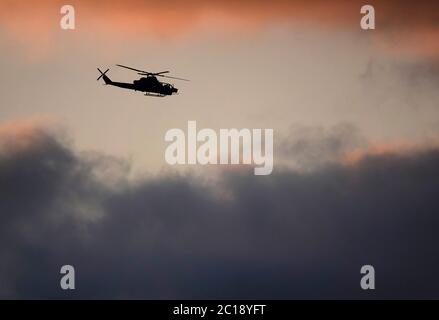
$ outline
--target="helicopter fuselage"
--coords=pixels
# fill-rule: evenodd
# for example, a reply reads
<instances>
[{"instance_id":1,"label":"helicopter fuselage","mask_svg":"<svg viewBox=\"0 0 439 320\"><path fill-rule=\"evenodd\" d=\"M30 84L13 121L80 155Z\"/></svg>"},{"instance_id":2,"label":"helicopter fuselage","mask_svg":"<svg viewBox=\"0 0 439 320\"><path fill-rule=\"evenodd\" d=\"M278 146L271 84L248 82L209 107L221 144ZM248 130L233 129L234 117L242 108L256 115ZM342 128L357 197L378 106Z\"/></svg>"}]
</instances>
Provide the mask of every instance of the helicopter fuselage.
<instances>
[{"instance_id":1,"label":"helicopter fuselage","mask_svg":"<svg viewBox=\"0 0 439 320\"><path fill-rule=\"evenodd\" d=\"M117 82L111 80L103 73L103 78L106 85L110 85L118 87L132 90L136 91L145 92L145 95L156 96L162 97L165 96L175 94L179 91L171 84L163 82L158 81L155 76L151 76L143 77L137 80L134 80L133 83Z\"/></svg>"},{"instance_id":2,"label":"helicopter fuselage","mask_svg":"<svg viewBox=\"0 0 439 320\"><path fill-rule=\"evenodd\" d=\"M151 76L143 77L137 80L134 80L133 83L114 82L112 81L109 83L106 82L106 84L127 89L144 92L148 95L150 94L161 96L171 95L178 92L178 89L171 84L158 81L155 77Z\"/></svg>"}]
</instances>

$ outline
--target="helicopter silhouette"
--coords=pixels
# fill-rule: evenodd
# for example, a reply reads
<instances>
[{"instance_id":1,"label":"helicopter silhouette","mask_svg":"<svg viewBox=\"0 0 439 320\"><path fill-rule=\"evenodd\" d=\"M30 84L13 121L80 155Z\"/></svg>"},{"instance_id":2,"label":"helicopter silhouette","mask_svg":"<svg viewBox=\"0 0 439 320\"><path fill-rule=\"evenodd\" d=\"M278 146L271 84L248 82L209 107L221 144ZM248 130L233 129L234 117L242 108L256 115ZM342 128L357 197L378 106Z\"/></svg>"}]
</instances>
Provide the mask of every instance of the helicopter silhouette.
<instances>
[{"instance_id":1,"label":"helicopter silhouette","mask_svg":"<svg viewBox=\"0 0 439 320\"><path fill-rule=\"evenodd\" d=\"M100 76L97 79L98 82L102 77L105 83L105 84L136 91L145 92L145 96L163 97L174 94L178 94L178 89L169 83L159 81L156 77L160 77L188 81L190 80L186 79L174 77L163 75L170 72L168 71L164 71L155 73L147 71L141 70L126 66L117 64L116 66L128 69L134 71L136 71L139 75L146 76L139 79L132 82L134 83L115 82L110 79L106 74L109 70L108 68L104 73L98 68L96 69L100 72Z\"/></svg>"}]
</instances>

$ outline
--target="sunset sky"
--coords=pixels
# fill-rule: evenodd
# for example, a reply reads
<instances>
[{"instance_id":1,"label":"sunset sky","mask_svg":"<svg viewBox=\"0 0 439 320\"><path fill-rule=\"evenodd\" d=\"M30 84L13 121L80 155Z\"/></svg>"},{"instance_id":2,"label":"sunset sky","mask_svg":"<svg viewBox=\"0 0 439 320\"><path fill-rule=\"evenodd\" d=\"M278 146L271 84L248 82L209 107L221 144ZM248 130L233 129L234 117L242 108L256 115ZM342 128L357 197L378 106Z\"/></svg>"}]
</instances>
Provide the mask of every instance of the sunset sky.
<instances>
[{"instance_id":1,"label":"sunset sky","mask_svg":"<svg viewBox=\"0 0 439 320\"><path fill-rule=\"evenodd\" d=\"M259 0L230 1L222 0L114 1L0 0L0 223L0 256L7 264L0 266L0 297L63 297L57 288L58 266L70 259L84 272L83 287L73 297L147 298L224 297L237 298L364 297L357 289L361 264L375 263L387 277L376 297L439 297L432 283L423 282L439 265L434 230L439 224L436 196L439 182L439 1L357 0L315 1ZM164 160L166 130L176 128L186 129L187 121L195 119L200 128L274 128L274 175L254 178L246 171L198 166L187 168L170 167ZM173 76L188 78L191 82L173 81L180 94L163 98L146 97L137 92L103 85L96 68L111 69L107 74L114 81L132 82L138 74L114 66L118 63L150 71L170 70ZM60 7L66 3L75 6L76 30L60 29ZM376 30L360 29L360 7L366 3L375 6ZM100 292L99 272L103 265L112 265L112 272L102 276L109 281L122 272L125 281L118 278L106 293ZM412 291L405 292L391 273L399 262L407 264L402 273ZM35 267L53 287L35 278L25 265L17 267L17 261L35 261ZM149 274L138 282L129 274L146 270ZM340 287L328 282L334 277L341 280ZM223 179L209 180L219 171ZM115 258L110 247L124 257ZM422 270L422 279L411 277ZM182 268L173 271L173 262ZM238 277L239 289L232 283ZM197 273L204 283L195 281Z\"/></svg>"},{"instance_id":2,"label":"sunset sky","mask_svg":"<svg viewBox=\"0 0 439 320\"><path fill-rule=\"evenodd\" d=\"M185 128L187 120L196 120L199 126L217 128L274 128L277 136L288 135L292 126L330 127L345 123L353 124L370 143L393 143L401 140L415 143L420 139L431 139L437 135L438 120L436 80L439 25L435 19L435 2L416 5L402 5L396 1L376 2L377 30L364 31L359 27L361 1L338 1L330 4L326 1L239 1L168 1L164 5L146 1L117 2L75 1L77 30L63 31L59 26L61 1L40 1L30 6L27 1L2 1L0 14L2 103L1 118L4 122L38 119L49 119L65 128L80 150L96 150L131 159L135 168L141 171L159 171L163 166L164 134L170 128ZM165 99L144 98L138 93L104 87L92 80L98 78L96 67L111 68L108 74L112 80L130 82L138 76L134 73L115 67L117 63L154 71L171 70L174 75L191 78L189 83L174 81L181 95Z\"/></svg>"}]
</instances>

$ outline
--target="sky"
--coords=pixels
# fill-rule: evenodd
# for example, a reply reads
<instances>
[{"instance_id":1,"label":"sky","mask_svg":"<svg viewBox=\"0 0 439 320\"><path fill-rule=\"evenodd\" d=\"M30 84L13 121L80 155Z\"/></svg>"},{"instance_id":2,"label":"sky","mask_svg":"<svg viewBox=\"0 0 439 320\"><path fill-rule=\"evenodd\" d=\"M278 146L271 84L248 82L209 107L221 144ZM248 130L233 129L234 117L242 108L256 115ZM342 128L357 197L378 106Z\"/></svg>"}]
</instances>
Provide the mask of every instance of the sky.
<instances>
[{"instance_id":1,"label":"sky","mask_svg":"<svg viewBox=\"0 0 439 320\"><path fill-rule=\"evenodd\" d=\"M0 298L377 298L438 298L434 273L439 264L436 246L438 167L439 4L435 1L368 1L376 10L376 30L361 30L360 25L362 1L229 1L173 0L162 3L155 1L70 1L75 9L76 30L62 30L59 25L63 1L0 1L0 205L1 235ZM164 161L166 131L173 128L186 129L188 120L195 120L200 128L274 128L274 174L256 178L247 167L170 166ZM115 66L119 63L151 71L171 70L173 76L188 78L190 82L173 81L180 94L163 98L145 97L140 93L103 85L95 68L110 69L107 75L114 81L132 82L138 75ZM59 290L59 267L70 262L82 275L74 294ZM364 263L376 266L380 288L371 294L359 289L359 270Z\"/></svg>"}]
</instances>

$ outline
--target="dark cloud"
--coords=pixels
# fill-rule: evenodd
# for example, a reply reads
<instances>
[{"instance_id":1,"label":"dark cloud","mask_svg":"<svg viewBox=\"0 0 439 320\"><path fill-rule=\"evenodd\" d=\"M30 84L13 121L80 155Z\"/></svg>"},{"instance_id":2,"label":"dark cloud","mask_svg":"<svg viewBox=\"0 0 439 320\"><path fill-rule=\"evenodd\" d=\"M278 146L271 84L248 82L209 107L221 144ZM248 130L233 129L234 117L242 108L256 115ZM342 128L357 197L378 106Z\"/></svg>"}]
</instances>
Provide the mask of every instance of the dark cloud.
<instances>
[{"instance_id":1,"label":"dark cloud","mask_svg":"<svg viewBox=\"0 0 439 320\"><path fill-rule=\"evenodd\" d=\"M435 101L438 97L437 85L439 84L439 60L435 59L425 60L419 59L400 61L393 61L371 58L364 69L359 76L362 94L361 99L363 103L362 108L367 108L376 113L381 113L385 110L393 115L393 118L382 124L386 129L391 121L393 126L397 121L392 122L400 116L406 114L411 114L414 110L418 111L415 116L411 116L400 126L401 132L408 129L411 124L415 124L419 127L423 127L427 132L430 131L436 134L436 126L430 123L436 118L437 108ZM413 139L413 135L405 138ZM423 122L422 126L419 121Z\"/></svg>"},{"instance_id":2,"label":"dark cloud","mask_svg":"<svg viewBox=\"0 0 439 320\"><path fill-rule=\"evenodd\" d=\"M354 148L365 147L367 141L362 135L357 127L349 123L343 123L328 128L322 127L297 125L291 126L288 135L279 139L276 148L276 153L277 159L281 158L285 158L289 164L293 164L297 169L304 170L314 170L330 163L339 162L346 153Z\"/></svg>"},{"instance_id":3,"label":"dark cloud","mask_svg":"<svg viewBox=\"0 0 439 320\"><path fill-rule=\"evenodd\" d=\"M164 176L128 183L122 179L103 179L101 172L116 172L121 162L97 155L90 159L73 151L69 146L50 135L38 133L38 143L18 151L11 145L0 152L0 298L299 298L437 298L439 283L435 274L439 266L438 250L439 204L437 198L439 183L439 152L434 150L404 156L388 155L365 158L354 166L327 165L308 173L280 170L267 177L253 176L252 170L225 173L218 185L208 187L203 181L187 176ZM77 289L73 292L64 292L59 287L59 268L66 263L76 267ZM360 288L360 266L374 264L377 274L377 291L364 293Z\"/></svg>"},{"instance_id":4,"label":"dark cloud","mask_svg":"<svg viewBox=\"0 0 439 320\"><path fill-rule=\"evenodd\" d=\"M436 88L439 81L439 60L436 60L429 63L425 63L417 62L418 63L400 65L399 68L401 75L402 79L406 79L411 86L416 89L422 88L422 85L430 85L430 87Z\"/></svg>"},{"instance_id":5,"label":"dark cloud","mask_svg":"<svg viewBox=\"0 0 439 320\"><path fill-rule=\"evenodd\" d=\"M360 79L364 81L365 83L370 84L376 81L386 73L395 73L401 82L413 89L418 89L423 85L430 83L432 87L437 85L439 81L439 60L431 60L427 61L421 60L387 63L389 62L379 61L371 59L368 63L364 72L360 75Z\"/></svg>"}]
</instances>

